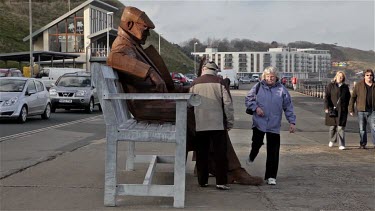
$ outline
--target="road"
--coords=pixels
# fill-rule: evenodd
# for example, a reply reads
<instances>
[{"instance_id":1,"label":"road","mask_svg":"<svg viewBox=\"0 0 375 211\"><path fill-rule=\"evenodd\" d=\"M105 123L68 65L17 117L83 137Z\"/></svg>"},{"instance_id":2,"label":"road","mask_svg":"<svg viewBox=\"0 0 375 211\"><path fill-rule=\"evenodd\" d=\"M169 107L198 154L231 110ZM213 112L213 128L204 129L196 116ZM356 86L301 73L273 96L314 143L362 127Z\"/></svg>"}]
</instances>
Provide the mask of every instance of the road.
<instances>
[{"instance_id":1,"label":"road","mask_svg":"<svg viewBox=\"0 0 375 211\"><path fill-rule=\"evenodd\" d=\"M94 141L105 137L105 127L101 113L97 109L91 114L87 114L80 110L76 110L66 111L59 108L55 114L54 112L49 120L43 120L38 116L32 117L24 124L19 124L14 121L4 120L0 122L0 173L0 178L6 177L43 162L57 157L57 156L67 152L73 151Z\"/></svg>"}]
</instances>

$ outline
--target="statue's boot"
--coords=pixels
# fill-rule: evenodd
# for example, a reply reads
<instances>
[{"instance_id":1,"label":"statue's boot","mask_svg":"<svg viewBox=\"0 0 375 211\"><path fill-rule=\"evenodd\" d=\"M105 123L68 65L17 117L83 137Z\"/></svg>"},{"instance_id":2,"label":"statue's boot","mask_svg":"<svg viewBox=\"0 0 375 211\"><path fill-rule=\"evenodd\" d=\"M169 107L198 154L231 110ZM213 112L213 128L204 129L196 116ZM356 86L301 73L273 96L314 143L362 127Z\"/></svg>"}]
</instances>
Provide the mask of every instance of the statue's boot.
<instances>
[{"instance_id":1,"label":"statue's boot","mask_svg":"<svg viewBox=\"0 0 375 211\"><path fill-rule=\"evenodd\" d=\"M264 182L262 178L262 177L253 176L248 173L245 169L241 167L241 164L236 154L232 144L228 133L226 133L227 137L227 148L228 170L228 184L233 184L233 183L245 185L256 185L254 186L262 185ZM213 160L213 156L210 156L209 161L209 172L214 175L215 169L215 164Z\"/></svg>"}]
</instances>

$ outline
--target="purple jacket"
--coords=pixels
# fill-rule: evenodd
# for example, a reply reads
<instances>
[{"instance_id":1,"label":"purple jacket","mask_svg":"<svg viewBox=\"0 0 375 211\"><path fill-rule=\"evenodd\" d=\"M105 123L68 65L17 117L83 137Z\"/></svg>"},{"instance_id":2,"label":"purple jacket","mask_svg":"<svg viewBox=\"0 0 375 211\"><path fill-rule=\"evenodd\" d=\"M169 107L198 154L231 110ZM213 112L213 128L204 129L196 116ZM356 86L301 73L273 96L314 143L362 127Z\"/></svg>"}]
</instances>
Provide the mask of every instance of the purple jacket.
<instances>
[{"instance_id":1,"label":"purple jacket","mask_svg":"<svg viewBox=\"0 0 375 211\"><path fill-rule=\"evenodd\" d=\"M252 127L255 127L260 130L264 132L269 132L273 133L280 134L280 130L283 110L286 118L290 124L295 124L296 120L296 114L295 116L292 102L291 97L287 89L278 81L270 88L263 79L260 83L258 94L256 94L256 85L254 85L247 95L245 99L245 103L246 107L251 109L254 111L253 118L253 123ZM265 112L263 117L258 116L255 111L258 106Z\"/></svg>"}]
</instances>

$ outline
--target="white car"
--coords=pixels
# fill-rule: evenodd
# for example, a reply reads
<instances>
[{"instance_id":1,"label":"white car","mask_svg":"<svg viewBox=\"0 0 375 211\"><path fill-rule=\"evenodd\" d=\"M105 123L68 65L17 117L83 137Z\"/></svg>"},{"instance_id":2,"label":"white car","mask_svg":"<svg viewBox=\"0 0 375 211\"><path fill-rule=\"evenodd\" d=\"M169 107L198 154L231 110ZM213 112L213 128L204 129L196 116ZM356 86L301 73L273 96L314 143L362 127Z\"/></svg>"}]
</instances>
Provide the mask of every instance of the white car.
<instances>
[{"instance_id":1,"label":"white car","mask_svg":"<svg viewBox=\"0 0 375 211\"><path fill-rule=\"evenodd\" d=\"M43 83L39 80L33 78L15 77L5 77L0 79L0 119L17 119L19 123L25 123L28 116L37 115L41 115L42 119L49 119L51 114L51 104L48 91Z\"/></svg>"}]
</instances>

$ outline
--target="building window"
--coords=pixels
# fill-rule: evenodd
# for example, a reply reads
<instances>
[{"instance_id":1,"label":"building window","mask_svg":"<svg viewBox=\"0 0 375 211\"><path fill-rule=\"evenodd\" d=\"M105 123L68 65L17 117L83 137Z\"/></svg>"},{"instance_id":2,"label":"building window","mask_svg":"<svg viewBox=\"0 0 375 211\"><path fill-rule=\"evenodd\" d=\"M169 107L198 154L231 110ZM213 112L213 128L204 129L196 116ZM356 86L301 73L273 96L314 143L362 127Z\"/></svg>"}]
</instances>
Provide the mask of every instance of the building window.
<instances>
[{"instance_id":1,"label":"building window","mask_svg":"<svg viewBox=\"0 0 375 211\"><path fill-rule=\"evenodd\" d=\"M56 25L51 27L49 30L49 51L66 52L84 52L84 36L83 34L84 30L84 26L83 11L78 11L78 12L63 20Z\"/></svg>"}]
</instances>

